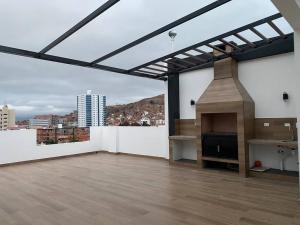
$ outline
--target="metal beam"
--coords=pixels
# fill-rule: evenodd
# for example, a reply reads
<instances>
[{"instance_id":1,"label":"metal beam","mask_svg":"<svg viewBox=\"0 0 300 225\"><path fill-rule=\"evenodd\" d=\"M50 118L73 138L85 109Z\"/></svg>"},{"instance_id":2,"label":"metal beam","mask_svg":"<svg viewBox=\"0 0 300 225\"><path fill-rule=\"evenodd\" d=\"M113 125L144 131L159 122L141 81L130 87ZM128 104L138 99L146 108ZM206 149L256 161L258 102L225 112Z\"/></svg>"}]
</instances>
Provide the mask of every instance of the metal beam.
<instances>
[{"instance_id":1,"label":"metal beam","mask_svg":"<svg viewBox=\"0 0 300 225\"><path fill-rule=\"evenodd\" d=\"M271 21L268 22L268 23L280 36L284 38L285 36L285 34Z\"/></svg>"},{"instance_id":2,"label":"metal beam","mask_svg":"<svg viewBox=\"0 0 300 225\"><path fill-rule=\"evenodd\" d=\"M237 46L238 45L231 43L233 42L229 42L224 39L220 39L220 41L226 45L231 46L233 49L241 51L242 49Z\"/></svg>"},{"instance_id":3,"label":"metal beam","mask_svg":"<svg viewBox=\"0 0 300 225\"><path fill-rule=\"evenodd\" d=\"M172 69L166 65L168 64L165 65L162 65L158 63L154 63L153 65L159 67L167 69Z\"/></svg>"},{"instance_id":4,"label":"metal beam","mask_svg":"<svg viewBox=\"0 0 300 225\"><path fill-rule=\"evenodd\" d=\"M198 48L205 45L212 43L221 39L224 38L234 35L238 33L263 24L268 23L268 22L282 17L283 16L279 13L260 20L241 27L231 31L222 34L204 41L182 49L170 54L164 56L141 65L133 68L128 71L135 71L141 68L152 65L153 64L158 62L163 61L169 58L173 58L174 56L179 55L184 52L187 52L191 50L198 51L196 50L201 51Z\"/></svg>"},{"instance_id":5,"label":"metal beam","mask_svg":"<svg viewBox=\"0 0 300 225\"><path fill-rule=\"evenodd\" d=\"M157 76L162 74L160 73L153 72L149 71L146 71L142 69L141 69L136 72L147 74Z\"/></svg>"},{"instance_id":6,"label":"metal beam","mask_svg":"<svg viewBox=\"0 0 300 225\"><path fill-rule=\"evenodd\" d=\"M237 33L235 34L234 35L234 36L241 40L250 46L254 48L256 47L255 44L254 44L250 41L241 35Z\"/></svg>"},{"instance_id":7,"label":"metal beam","mask_svg":"<svg viewBox=\"0 0 300 225\"><path fill-rule=\"evenodd\" d=\"M168 60L170 61L162 61L164 62L175 66L183 68L187 68L187 66L185 65L180 64L180 63L175 62Z\"/></svg>"},{"instance_id":8,"label":"metal beam","mask_svg":"<svg viewBox=\"0 0 300 225\"><path fill-rule=\"evenodd\" d=\"M150 67L145 67L145 69L151 70L159 72L163 72L164 73L168 71L160 69L155 68L148 66Z\"/></svg>"},{"instance_id":9,"label":"metal beam","mask_svg":"<svg viewBox=\"0 0 300 225\"><path fill-rule=\"evenodd\" d=\"M180 117L180 107L179 88L179 74L177 73L173 73L169 75L168 80L168 112L169 132L169 136L174 135L175 135L176 131L175 126L176 119L179 119Z\"/></svg>"},{"instance_id":10,"label":"metal beam","mask_svg":"<svg viewBox=\"0 0 300 225\"><path fill-rule=\"evenodd\" d=\"M226 55L230 56L230 53L229 53L222 49L217 46L210 44L205 45L213 49Z\"/></svg>"},{"instance_id":11,"label":"metal beam","mask_svg":"<svg viewBox=\"0 0 300 225\"><path fill-rule=\"evenodd\" d=\"M158 79L154 76L153 76L136 72L130 72L130 71L114 67L96 64L97 65L92 65L88 62L73 59L62 57L46 54L40 54L36 52L21 49L4 46L0 45L0 53L4 53L14 55L26 57L30 58L59 63L77 66L106 71L122 74L135 76L154 79ZM166 80L163 78L159 79L162 80Z\"/></svg>"},{"instance_id":12,"label":"metal beam","mask_svg":"<svg viewBox=\"0 0 300 225\"><path fill-rule=\"evenodd\" d=\"M202 62L206 62L206 60L202 58L201 58L198 56L187 53L181 53L181 54L194 59L197 61Z\"/></svg>"},{"instance_id":13,"label":"metal beam","mask_svg":"<svg viewBox=\"0 0 300 225\"><path fill-rule=\"evenodd\" d=\"M89 15L74 26L58 38L43 49L40 52L40 54L43 54L47 52L63 41L70 36L76 32L87 24L93 20L101 14L121 0L109 0L101 6L96 10L90 14Z\"/></svg>"},{"instance_id":14,"label":"metal beam","mask_svg":"<svg viewBox=\"0 0 300 225\"><path fill-rule=\"evenodd\" d=\"M268 38L260 32L255 28L254 27L249 29L259 37L264 40L264 41L268 43L269 41L270 43L270 39Z\"/></svg>"},{"instance_id":15,"label":"metal beam","mask_svg":"<svg viewBox=\"0 0 300 225\"><path fill-rule=\"evenodd\" d=\"M146 41L173 28L191 20L203 14L223 5L226 3L230 2L232 0L218 0L198 10L175 21L156 30L132 42L118 49L99 58L93 61L92 64L95 64L105 60L120 53Z\"/></svg>"},{"instance_id":16,"label":"metal beam","mask_svg":"<svg viewBox=\"0 0 300 225\"><path fill-rule=\"evenodd\" d=\"M173 60L174 58L177 62L179 62L177 61L182 62L188 65L193 66L197 65L197 63L190 62L189 60L176 57L173 57Z\"/></svg>"},{"instance_id":17,"label":"metal beam","mask_svg":"<svg viewBox=\"0 0 300 225\"><path fill-rule=\"evenodd\" d=\"M293 34L287 34L285 39L279 38L281 37L274 38L270 38L270 40L269 44L265 44L265 41L261 40L263 41L253 42L256 44L257 48L248 48L247 50L243 51L236 51L232 53L233 57L234 58L239 62L241 62L260 58L273 56L276 55L289 53L294 51L294 41ZM198 65L197 66L181 70L180 73L182 73L201 69L213 67L213 63L211 60L210 62ZM219 60L226 57L224 54L223 57L219 59L217 60ZM240 47L247 47L246 43L245 45Z\"/></svg>"},{"instance_id":18,"label":"metal beam","mask_svg":"<svg viewBox=\"0 0 300 225\"><path fill-rule=\"evenodd\" d=\"M209 58L213 58L213 54L207 52L200 49L195 48L193 49L192 50L205 55L209 57Z\"/></svg>"}]
</instances>

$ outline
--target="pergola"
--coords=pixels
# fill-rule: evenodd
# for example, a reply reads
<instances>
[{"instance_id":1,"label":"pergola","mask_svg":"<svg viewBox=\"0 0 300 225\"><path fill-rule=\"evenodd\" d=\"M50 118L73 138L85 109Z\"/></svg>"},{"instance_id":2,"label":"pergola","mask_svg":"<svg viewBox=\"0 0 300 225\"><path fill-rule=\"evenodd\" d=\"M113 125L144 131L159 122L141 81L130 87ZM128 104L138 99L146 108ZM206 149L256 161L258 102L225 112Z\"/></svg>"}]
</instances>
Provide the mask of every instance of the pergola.
<instances>
[{"instance_id":1,"label":"pergola","mask_svg":"<svg viewBox=\"0 0 300 225\"><path fill-rule=\"evenodd\" d=\"M101 64L101 62L119 54L146 41L171 29L219 7L231 1L232 0L218 0L183 17L152 32L132 42L94 60L90 62L83 61L47 54L53 48L82 28L97 17L120 1L121 0L108 0L108 1L75 25L55 40L38 52L0 45L0 52L15 55L66 64L113 72L123 74L166 81L172 75L208 67L212 66L214 61L220 60L228 57L232 57L238 61L242 61L284 53L293 51L293 33L284 33L273 21L282 17L281 14L276 14L255 22L217 36L156 59L136 67L127 70L121 68L113 67ZM261 25L267 25L271 27L277 35L270 38L265 34L256 28ZM259 39L258 41L250 41L240 33L245 31L249 31L256 35ZM232 47L235 51L228 53L221 48L226 44ZM214 49L223 54L215 57L212 52ZM238 40L240 44L235 43L232 37ZM203 50L204 47L211 50Z\"/></svg>"}]
</instances>

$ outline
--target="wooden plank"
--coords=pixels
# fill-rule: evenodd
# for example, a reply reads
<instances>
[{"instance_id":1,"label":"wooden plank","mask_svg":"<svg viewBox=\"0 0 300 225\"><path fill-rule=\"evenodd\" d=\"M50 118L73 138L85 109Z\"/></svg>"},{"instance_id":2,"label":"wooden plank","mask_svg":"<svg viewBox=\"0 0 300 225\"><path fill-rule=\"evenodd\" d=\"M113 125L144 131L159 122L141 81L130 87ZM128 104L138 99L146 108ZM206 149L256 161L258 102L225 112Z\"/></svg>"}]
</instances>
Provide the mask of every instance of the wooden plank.
<instances>
[{"instance_id":1,"label":"wooden plank","mask_svg":"<svg viewBox=\"0 0 300 225\"><path fill-rule=\"evenodd\" d=\"M256 118L254 122L255 122L255 139L262 139L281 140L297 140L297 130L296 126L297 120L296 118ZM292 126L286 128L285 124L288 123ZM265 126L265 125L269 124L269 126Z\"/></svg>"},{"instance_id":2,"label":"wooden plank","mask_svg":"<svg viewBox=\"0 0 300 225\"><path fill-rule=\"evenodd\" d=\"M279 180L260 179L256 178L242 179L234 173L204 169L200 170L170 166L166 161L146 158L140 158L123 155L101 154L89 155L4 168L0 168L0 189L3 194L0 199L0 224L6 225L27 224L49 225L53 224L80 225L94 224L117 225L139 225L143 224L160 225L170 224L175 225L189 224L194 225L236 225L265 224L272 225L299 224L298 183Z\"/></svg>"},{"instance_id":3,"label":"wooden plank","mask_svg":"<svg viewBox=\"0 0 300 225\"><path fill-rule=\"evenodd\" d=\"M202 156L202 160L208 161L219 162L228 163L235 164L239 164L239 161L238 160L228 159L219 158L211 157Z\"/></svg>"},{"instance_id":4,"label":"wooden plank","mask_svg":"<svg viewBox=\"0 0 300 225\"><path fill-rule=\"evenodd\" d=\"M297 149L298 147L298 141L291 141L281 140L263 139L251 139L247 141L249 144L262 145L268 145L282 147L286 147L292 149Z\"/></svg>"},{"instance_id":5,"label":"wooden plank","mask_svg":"<svg viewBox=\"0 0 300 225\"><path fill-rule=\"evenodd\" d=\"M174 122L176 123L175 127L176 131L176 135L180 135L195 136L197 135L196 132L195 120L193 119L178 119Z\"/></svg>"}]
</instances>

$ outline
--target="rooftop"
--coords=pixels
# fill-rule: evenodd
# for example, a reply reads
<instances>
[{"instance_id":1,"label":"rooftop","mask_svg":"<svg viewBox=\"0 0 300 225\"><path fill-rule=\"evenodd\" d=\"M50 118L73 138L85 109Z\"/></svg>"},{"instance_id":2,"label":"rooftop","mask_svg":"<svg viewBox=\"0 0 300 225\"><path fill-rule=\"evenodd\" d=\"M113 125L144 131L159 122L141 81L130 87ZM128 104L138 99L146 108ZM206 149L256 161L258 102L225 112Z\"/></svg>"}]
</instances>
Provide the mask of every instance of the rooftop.
<instances>
[{"instance_id":1,"label":"rooftop","mask_svg":"<svg viewBox=\"0 0 300 225\"><path fill-rule=\"evenodd\" d=\"M114 225L129 224L135 225L146 224L167 224L224 225L258 224L269 225L296 224L299 220L300 211L299 204L296 199L298 195L297 183L250 178L242 181L240 177L236 174L211 170L191 170L190 168L170 167L167 160L146 158L123 155L115 155L101 153L95 154L3 168L0 171L0 184L2 195L0 202L0 223L8 225L23 224L71 224L75 225L98 224Z\"/></svg>"}]
</instances>

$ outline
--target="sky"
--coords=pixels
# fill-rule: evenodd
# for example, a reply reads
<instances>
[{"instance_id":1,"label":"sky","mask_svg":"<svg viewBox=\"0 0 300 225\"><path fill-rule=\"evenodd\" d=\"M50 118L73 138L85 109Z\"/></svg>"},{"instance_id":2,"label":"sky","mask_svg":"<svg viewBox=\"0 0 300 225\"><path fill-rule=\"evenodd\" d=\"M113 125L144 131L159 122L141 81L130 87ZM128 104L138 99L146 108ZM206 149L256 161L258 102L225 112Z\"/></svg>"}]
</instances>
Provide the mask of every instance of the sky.
<instances>
[{"instance_id":1,"label":"sky","mask_svg":"<svg viewBox=\"0 0 300 225\"><path fill-rule=\"evenodd\" d=\"M18 119L28 118L38 114L63 114L76 110L76 95L84 93L88 90L107 96L108 105L129 103L143 98L162 94L165 90L165 82L90 69L4 54L0 54L0 105L7 104L16 110ZM152 31L213 2L213 0L121 0L121 1L76 33L48 52L49 54L87 61L92 61ZM105 0L50 0L28 0L24 1L16 0L0 0L0 45L2 45L35 51L39 51L55 39L105 2ZM269 0L232 0L231 2L182 25L173 29L178 33L175 42L175 51L239 27L279 12ZM103 62L101 64L128 69L172 52L171 41L166 32L142 44ZM283 20L278 22L285 31L291 29Z\"/></svg>"}]
</instances>

